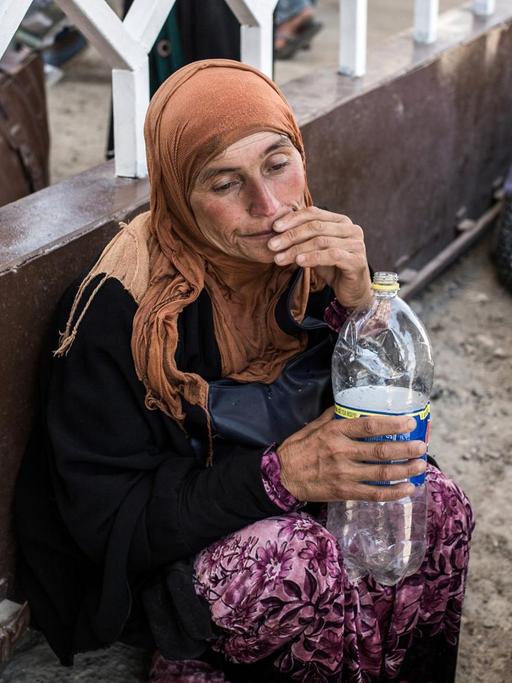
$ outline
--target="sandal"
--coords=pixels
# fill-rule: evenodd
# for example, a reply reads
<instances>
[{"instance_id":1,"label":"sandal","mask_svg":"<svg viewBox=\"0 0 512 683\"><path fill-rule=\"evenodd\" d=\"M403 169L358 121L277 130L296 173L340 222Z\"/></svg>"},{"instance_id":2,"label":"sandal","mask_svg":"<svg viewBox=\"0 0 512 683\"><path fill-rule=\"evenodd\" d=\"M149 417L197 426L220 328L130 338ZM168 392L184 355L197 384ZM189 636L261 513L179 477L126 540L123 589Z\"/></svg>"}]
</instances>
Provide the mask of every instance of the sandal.
<instances>
[{"instance_id":1,"label":"sandal","mask_svg":"<svg viewBox=\"0 0 512 683\"><path fill-rule=\"evenodd\" d=\"M311 41L314 36L323 28L323 23L314 19L310 19L309 21L301 25L297 32L297 35L302 37L302 43L299 47L304 50L310 49L311 45Z\"/></svg>"},{"instance_id":2,"label":"sandal","mask_svg":"<svg viewBox=\"0 0 512 683\"><path fill-rule=\"evenodd\" d=\"M284 60L292 58L299 49L309 49L312 38L320 31L323 26L322 22L311 19L300 26L296 33L292 34L288 33L277 33L275 37L278 40L285 40L284 45L280 47L274 48L274 58Z\"/></svg>"},{"instance_id":3,"label":"sandal","mask_svg":"<svg viewBox=\"0 0 512 683\"><path fill-rule=\"evenodd\" d=\"M284 44L280 47L274 47L273 55L275 59L285 60L293 57L296 52L300 47L296 44L296 37L294 34L286 33L277 33L275 36L275 40L280 41L284 41Z\"/></svg>"}]
</instances>

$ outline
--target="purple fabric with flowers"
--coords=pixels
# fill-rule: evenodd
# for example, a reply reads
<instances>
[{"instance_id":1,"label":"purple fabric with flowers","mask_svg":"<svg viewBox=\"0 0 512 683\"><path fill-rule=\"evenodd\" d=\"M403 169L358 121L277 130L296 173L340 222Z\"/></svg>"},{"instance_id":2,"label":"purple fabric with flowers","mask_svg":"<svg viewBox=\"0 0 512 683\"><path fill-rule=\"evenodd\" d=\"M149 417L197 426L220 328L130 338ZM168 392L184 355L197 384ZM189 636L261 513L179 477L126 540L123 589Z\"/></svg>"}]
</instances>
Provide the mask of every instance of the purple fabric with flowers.
<instances>
[{"instance_id":1,"label":"purple fabric with flowers","mask_svg":"<svg viewBox=\"0 0 512 683\"><path fill-rule=\"evenodd\" d=\"M416 639L427 639L440 633L450 646L457 646L469 555L469 543L473 526L471 507L464 493L442 473L429 465L427 472L429 506L428 513L428 549L421 570L393 587L384 587L367 578L353 585L348 578L334 538L316 519L304 512L293 512L255 523L214 543L199 554L195 562L195 590L209 602L213 623L223 632L212 647L234 662L250 663L275 654L274 666L295 681L341 681L351 683L400 680L400 668L408 649Z\"/></svg>"},{"instance_id":2,"label":"purple fabric with flowers","mask_svg":"<svg viewBox=\"0 0 512 683\"><path fill-rule=\"evenodd\" d=\"M280 478L281 468L280 462L274 444L267 449L263 455L261 463L262 482L266 493L273 503L285 511L295 510L304 505L304 503L299 502L283 485Z\"/></svg>"},{"instance_id":3,"label":"purple fabric with flowers","mask_svg":"<svg viewBox=\"0 0 512 683\"><path fill-rule=\"evenodd\" d=\"M339 332L340 329L346 318L347 318L348 312L335 298L325 310L324 313L324 320L334 331Z\"/></svg>"},{"instance_id":4,"label":"purple fabric with flowers","mask_svg":"<svg viewBox=\"0 0 512 683\"><path fill-rule=\"evenodd\" d=\"M441 679L414 668L412 675L400 672L408 655L416 649L421 657L434 658L442 638L443 656L456 655L469 557L469 546L474 524L470 503L459 487L442 473L429 465L427 469L428 510L426 555L420 570L393 587L381 586L368 576L354 584L348 579L337 543L319 519L297 509L302 505L281 485L279 459L273 445L263 455L261 468L263 485L270 499L283 510L283 514L253 524L210 545L197 556L195 562L195 591L209 603L213 622L222 633L211 647L230 661L248 664L271 658L273 666L289 679L311 683L334 681L338 683L440 683ZM202 661L171 662L156 654L148 680L152 683L227 681L224 674ZM338 330L346 316L346 310L336 300L325 310L325 319L332 329Z\"/></svg>"}]
</instances>

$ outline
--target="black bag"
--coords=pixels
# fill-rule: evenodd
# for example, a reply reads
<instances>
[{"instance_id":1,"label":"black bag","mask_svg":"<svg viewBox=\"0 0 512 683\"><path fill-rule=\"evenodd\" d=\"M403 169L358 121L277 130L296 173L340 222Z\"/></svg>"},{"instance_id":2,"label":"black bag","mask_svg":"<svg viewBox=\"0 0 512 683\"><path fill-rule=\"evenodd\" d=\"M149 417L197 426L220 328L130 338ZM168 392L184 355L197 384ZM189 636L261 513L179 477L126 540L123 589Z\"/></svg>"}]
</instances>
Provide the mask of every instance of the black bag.
<instances>
[{"instance_id":1,"label":"black bag","mask_svg":"<svg viewBox=\"0 0 512 683\"><path fill-rule=\"evenodd\" d=\"M48 185L49 138L43 65L40 57L27 47L20 50L8 50L0 62L0 206L4 205L42 188Z\"/></svg>"}]
</instances>

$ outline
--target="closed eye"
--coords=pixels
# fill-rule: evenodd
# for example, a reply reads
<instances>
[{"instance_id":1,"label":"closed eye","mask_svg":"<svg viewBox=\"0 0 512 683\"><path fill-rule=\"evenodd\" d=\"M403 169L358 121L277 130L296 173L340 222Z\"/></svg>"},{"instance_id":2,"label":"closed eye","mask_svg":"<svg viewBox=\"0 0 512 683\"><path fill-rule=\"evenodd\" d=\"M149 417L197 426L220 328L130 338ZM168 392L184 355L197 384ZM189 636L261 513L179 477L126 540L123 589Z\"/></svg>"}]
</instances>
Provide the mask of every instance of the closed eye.
<instances>
[{"instance_id":1,"label":"closed eye","mask_svg":"<svg viewBox=\"0 0 512 683\"><path fill-rule=\"evenodd\" d=\"M237 181L230 181L217 186L215 186L212 188L214 192L219 193L226 192L239 183L239 181L235 180Z\"/></svg>"},{"instance_id":2,"label":"closed eye","mask_svg":"<svg viewBox=\"0 0 512 683\"><path fill-rule=\"evenodd\" d=\"M289 165L289 163L288 161L285 161L274 164L270 167L271 172L272 171L278 171Z\"/></svg>"}]
</instances>

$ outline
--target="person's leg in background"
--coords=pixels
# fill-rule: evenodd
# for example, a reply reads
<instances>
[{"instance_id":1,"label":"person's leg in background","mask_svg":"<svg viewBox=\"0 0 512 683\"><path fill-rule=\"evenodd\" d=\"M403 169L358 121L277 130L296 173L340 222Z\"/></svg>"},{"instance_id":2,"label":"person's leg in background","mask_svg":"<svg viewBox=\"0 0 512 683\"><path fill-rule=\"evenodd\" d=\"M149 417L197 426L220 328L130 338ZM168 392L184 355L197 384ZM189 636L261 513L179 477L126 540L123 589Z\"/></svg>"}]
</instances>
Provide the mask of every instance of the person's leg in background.
<instances>
[{"instance_id":1,"label":"person's leg in background","mask_svg":"<svg viewBox=\"0 0 512 683\"><path fill-rule=\"evenodd\" d=\"M315 19L314 0L278 0L274 14L275 37L274 42L274 58L279 59L290 59L300 49L308 48L312 38L322 29L322 24Z\"/></svg>"}]
</instances>

